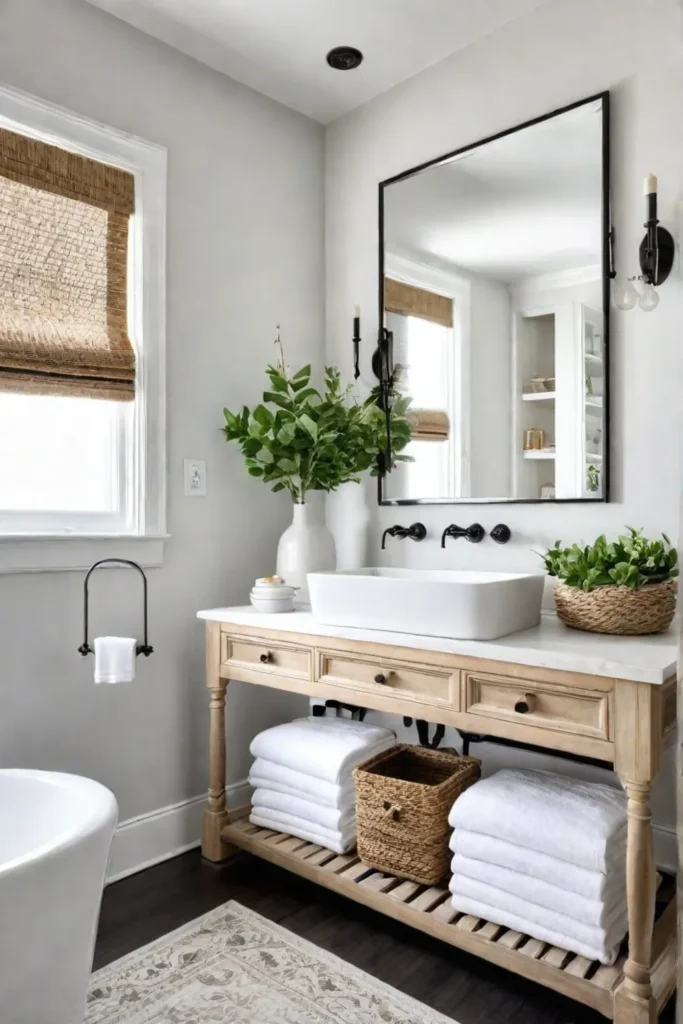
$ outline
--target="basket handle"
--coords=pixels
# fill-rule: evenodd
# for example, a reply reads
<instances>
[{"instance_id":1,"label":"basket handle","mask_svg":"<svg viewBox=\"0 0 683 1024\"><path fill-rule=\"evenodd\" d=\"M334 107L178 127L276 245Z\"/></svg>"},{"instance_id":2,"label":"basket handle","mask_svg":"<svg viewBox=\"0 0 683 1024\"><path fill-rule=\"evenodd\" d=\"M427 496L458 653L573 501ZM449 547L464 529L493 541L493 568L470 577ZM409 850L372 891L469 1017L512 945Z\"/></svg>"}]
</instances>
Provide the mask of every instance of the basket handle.
<instances>
[{"instance_id":1,"label":"basket handle","mask_svg":"<svg viewBox=\"0 0 683 1024\"><path fill-rule=\"evenodd\" d=\"M400 805L390 803L389 801L385 801L383 805L385 818L389 818L394 821L399 821L400 815L402 809Z\"/></svg>"}]
</instances>

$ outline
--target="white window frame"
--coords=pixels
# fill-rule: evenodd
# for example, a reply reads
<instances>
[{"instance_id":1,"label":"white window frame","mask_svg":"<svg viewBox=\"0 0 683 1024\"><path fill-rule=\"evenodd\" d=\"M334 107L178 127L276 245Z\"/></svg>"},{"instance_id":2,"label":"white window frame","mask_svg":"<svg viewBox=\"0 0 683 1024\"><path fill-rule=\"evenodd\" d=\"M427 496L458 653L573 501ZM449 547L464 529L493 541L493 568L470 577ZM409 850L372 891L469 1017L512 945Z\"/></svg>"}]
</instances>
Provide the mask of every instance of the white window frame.
<instances>
[{"instance_id":1,"label":"white window frame","mask_svg":"<svg viewBox=\"0 0 683 1024\"><path fill-rule=\"evenodd\" d=\"M0 573L81 569L104 557L131 558L146 566L161 565L166 534L166 449L165 353L166 207L167 149L98 123L9 87L0 86L0 126L130 171L135 178L135 214L131 221L130 244L132 334L141 345L137 355L133 467L134 465L132 527L124 533L50 532L0 533Z\"/></svg>"},{"instance_id":2,"label":"white window frame","mask_svg":"<svg viewBox=\"0 0 683 1024\"><path fill-rule=\"evenodd\" d=\"M385 257L384 275L407 284L434 292L452 299L454 304L453 333L453 372L449 377L451 406L455 411L455 460L456 464L455 483L455 498L469 497L470 491L471 461L470 454L470 428L471 362L470 350L471 340L471 280L453 271L447 271L398 254L386 252Z\"/></svg>"}]
</instances>

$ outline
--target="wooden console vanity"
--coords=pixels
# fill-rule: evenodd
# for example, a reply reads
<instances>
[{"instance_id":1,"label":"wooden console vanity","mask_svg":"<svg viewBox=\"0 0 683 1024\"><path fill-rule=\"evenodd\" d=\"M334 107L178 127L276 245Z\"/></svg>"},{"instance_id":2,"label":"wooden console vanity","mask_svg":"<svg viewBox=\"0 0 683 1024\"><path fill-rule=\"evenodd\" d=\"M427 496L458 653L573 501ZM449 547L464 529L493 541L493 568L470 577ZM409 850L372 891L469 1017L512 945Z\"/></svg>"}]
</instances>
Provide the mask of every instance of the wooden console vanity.
<instances>
[{"instance_id":1,"label":"wooden console vanity","mask_svg":"<svg viewBox=\"0 0 683 1024\"><path fill-rule=\"evenodd\" d=\"M538 629L488 642L459 641L320 625L308 612L266 616L244 609L216 609L198 614L206 621L207 686L210 692L210 784L201 845L205 857L217 863L241 848L461 948L580 1001L621 1024L653 1024L676 984L676 908L674 896L655 921L655 867L649 795L665 747L674 740L676 724L676 639L672 634L638 640L573 633L549 616ZM611 763L628 795L628 953L612 967L601 966L503 927L454 912L446 888L426 888L368 869L354 853L341 857L310 843L252 825L247 807L228 815L225 799L225 691L230 680L340 701L520 743Z\"/></svg>"}]
</instances>

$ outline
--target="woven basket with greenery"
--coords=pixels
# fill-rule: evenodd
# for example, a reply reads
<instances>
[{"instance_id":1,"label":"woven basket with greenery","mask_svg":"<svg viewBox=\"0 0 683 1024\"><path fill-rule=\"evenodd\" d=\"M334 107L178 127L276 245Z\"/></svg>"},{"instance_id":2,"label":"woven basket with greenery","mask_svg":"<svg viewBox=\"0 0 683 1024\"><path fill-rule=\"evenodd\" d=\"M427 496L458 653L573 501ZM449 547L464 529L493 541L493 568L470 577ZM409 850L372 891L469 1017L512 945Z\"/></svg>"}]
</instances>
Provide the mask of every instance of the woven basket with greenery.
<instances>
[{"instance_id":1,"label":"woven basket with greenery","mask_svg":"<svg viewBox=\"0 0 683 1024\"><path fill-rule=\"evenodd\" d=\"M456 798L480 778L480 760L453 753L409 745L400 745L373 758L354 770L356 801L358 854L364 863L381 871L426 885L435 885L444 880L449 872L451 856L448 845L451 832L447 817Z\"/></svg>"},{"instance_id":2,"label":"woven basket with greenery","mask_svg":"<svg viewBox=\"0 0 683 1024\"><path fill-rule=\"evenodd\" d=\"M675 615L677 591L677 554L665 534L662 541L649 541L642 535L642 531L629 528L629 534L610 544L603 535L592 545L581 549L578 545L563 549L559 541L545 556L545 563L550 575L558 578L554 593L557 614L569 627L592 632L623 635L641 635L662 632L668 629Z\"/></svg>"}]
</instances>

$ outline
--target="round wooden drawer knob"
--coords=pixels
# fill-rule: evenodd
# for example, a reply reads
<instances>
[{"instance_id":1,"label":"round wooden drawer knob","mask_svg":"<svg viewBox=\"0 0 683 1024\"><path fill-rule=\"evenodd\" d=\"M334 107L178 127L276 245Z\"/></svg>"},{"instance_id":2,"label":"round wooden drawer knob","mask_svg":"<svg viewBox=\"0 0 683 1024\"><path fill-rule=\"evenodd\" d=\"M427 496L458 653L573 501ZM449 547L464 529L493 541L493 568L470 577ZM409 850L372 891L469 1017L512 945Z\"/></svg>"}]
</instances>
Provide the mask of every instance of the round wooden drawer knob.
<instances>
[{"instance_id":1,"label":"round wooden drawer knob","mask_svg":"<svg viewBox=\"0 0 683 1024\"><path fill-rule=\"evenodd\" d=\"M272 656L270 652L267 652L260 655L260 659L261 663L266 664L272 660Z\"/></svg>"},{"instance_id":2,"label":"round wooden drawer knob","mask_svg":"<svg viewBox=\"0 0 683 1024\"><path fill-rule=\"evenodd\" d=\"M537 700L534 694L530 693L526 693L523 697L516 702L514 708L517 713L522 714L532 713L535 711L537 704Z\"/></svg>"}]
</instances>

